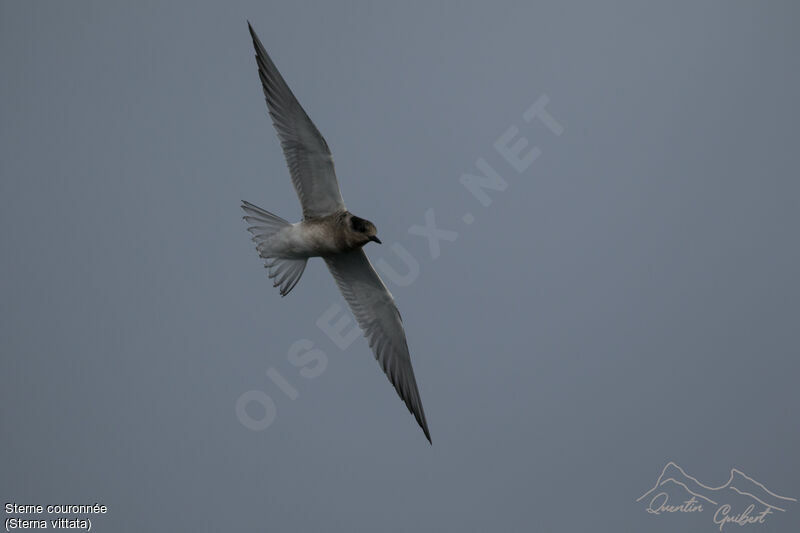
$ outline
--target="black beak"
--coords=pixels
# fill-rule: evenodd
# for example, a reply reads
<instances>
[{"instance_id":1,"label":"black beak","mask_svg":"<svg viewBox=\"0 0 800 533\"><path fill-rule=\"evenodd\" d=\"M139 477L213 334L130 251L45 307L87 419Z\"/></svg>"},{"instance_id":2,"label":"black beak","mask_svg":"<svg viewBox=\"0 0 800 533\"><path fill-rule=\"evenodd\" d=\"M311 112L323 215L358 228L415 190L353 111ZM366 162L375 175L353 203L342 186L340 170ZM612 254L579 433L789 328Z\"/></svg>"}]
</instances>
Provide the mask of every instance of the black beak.
<instances>
[{"instance_id":1,"label":"black beak","mask_svg":"<svg viewBox=\"0 0 800 533\"><path fill-rule=\"evenodd\" d=\"M379 244L382 244L381 240L376 236L371 236L370 238L369 236L369 241L371 241L375 242Z\"/></svg>"}]
</instances>

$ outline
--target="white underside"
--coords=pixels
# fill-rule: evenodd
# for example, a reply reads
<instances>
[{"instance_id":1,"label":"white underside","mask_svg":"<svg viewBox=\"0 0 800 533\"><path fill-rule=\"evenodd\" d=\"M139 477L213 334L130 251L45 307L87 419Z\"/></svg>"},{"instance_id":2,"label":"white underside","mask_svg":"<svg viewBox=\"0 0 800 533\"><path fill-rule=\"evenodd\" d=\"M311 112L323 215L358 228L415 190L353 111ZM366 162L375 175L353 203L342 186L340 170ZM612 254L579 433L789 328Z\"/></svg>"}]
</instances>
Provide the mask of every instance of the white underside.
<instances>
[{"instance_id":1,"label":"white underside","mask_svg":"<svg viewBox=\"0 0 800 533\"><path fill-rule=\"evenodd\" d=\"M324 225L317 224L309 225L302 221L283 228L264 241L265 249L268 249L271 256L298 259L328 255L341 252L336 246L333 231Z\"/></svg>"}]
</instances>

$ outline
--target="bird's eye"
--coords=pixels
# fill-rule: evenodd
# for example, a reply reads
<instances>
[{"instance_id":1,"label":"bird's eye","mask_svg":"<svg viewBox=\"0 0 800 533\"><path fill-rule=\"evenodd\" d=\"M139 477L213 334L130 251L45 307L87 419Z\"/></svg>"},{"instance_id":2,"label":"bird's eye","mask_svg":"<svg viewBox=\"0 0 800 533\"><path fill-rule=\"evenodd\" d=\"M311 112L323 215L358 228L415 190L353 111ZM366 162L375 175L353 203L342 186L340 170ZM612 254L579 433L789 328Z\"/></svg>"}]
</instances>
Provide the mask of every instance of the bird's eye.
<instances>
[{"instance_id":1,"label":"bird's eye","mask_svg":"<svg viewBox=\"0 0 800 533\"><path fill-rule=\"evenodd\" d=\"M354 216L351 219L351 225L352 229L356 232L363 233L367 231L367 221L358 217Z\"/></svg>"}]
</instances>

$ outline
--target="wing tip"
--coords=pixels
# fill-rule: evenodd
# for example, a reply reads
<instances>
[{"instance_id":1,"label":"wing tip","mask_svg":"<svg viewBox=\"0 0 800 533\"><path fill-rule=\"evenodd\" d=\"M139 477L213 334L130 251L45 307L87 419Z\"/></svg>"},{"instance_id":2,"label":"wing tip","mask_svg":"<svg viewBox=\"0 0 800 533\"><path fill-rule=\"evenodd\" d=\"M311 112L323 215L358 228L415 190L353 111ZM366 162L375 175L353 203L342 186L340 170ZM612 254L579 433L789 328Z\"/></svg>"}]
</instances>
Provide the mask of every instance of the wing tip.
<instances>
[{"instance_id":1,"label":"wing tip","mask_svg":"<svg viewBox=\"0 0 800 533\"><path fill-rule=\"evenodd\" d=\"M252 25L248 19L247 21L248 29L255 47L257 54L257 58L260 53L259 47L264 48Z\"/></svg>"},{"instance_id":2,"label":"wing tip","mask_svg":"<svg viewBox=\"0 0 800 533\"><path fill-rule=\"evenodd\" d=\"M419 413L415 412L410 409L418 423L430 445L432 446L432 440L428 426L427 421L425 416L420 403Z\"/></svg>"}]
</instances>

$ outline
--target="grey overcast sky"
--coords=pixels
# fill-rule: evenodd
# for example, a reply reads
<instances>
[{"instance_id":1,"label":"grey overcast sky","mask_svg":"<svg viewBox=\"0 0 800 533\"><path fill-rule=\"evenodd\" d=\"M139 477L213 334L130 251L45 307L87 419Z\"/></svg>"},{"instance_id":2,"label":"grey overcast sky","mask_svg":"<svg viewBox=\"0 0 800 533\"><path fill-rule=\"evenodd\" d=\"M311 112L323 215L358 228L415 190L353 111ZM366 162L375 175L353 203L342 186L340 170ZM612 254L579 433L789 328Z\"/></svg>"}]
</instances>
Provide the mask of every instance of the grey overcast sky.
<instances>
[{"instance_id":1,"label":"grey overcast sky","mask_svg":"<svg viewBox=\"0 0 800 533\"><path fill-rule=\"evenodd\" d=\"M799 370L800 177L798 160L800 8L796 2L377 2L11 2L0 0L0 430L0 497L5 504L107 504L108 514L94 519L96 532L191 531L481 532L486 531L718 532L712 512L650 514L637 498L651 488L670 459L706 485L722 485L735 467L781 496L800 498ZM367 247L400 306L433 442L430 447L360 337L343 349L324 331L350 316L322 260L312 261L295 290L283 300L267 279L240 216L243 198L294 221L301 212L264 103L246 24L248 19L333 151L343 195L350 210L375 222L384 245ZM799 531L800 503L795 501L760 525L726 525L723 531ZM482 159L507 185L476 196L460 182L463 174L478 174ZM448 235L432 244L409 228L426 225L426 211ZM515 167L494 147L498 139L529 157ZM522 116L538 100L554 120ZM319 363L296 367L299 358L312 348Z\"/></svg>"}]
</instances>

